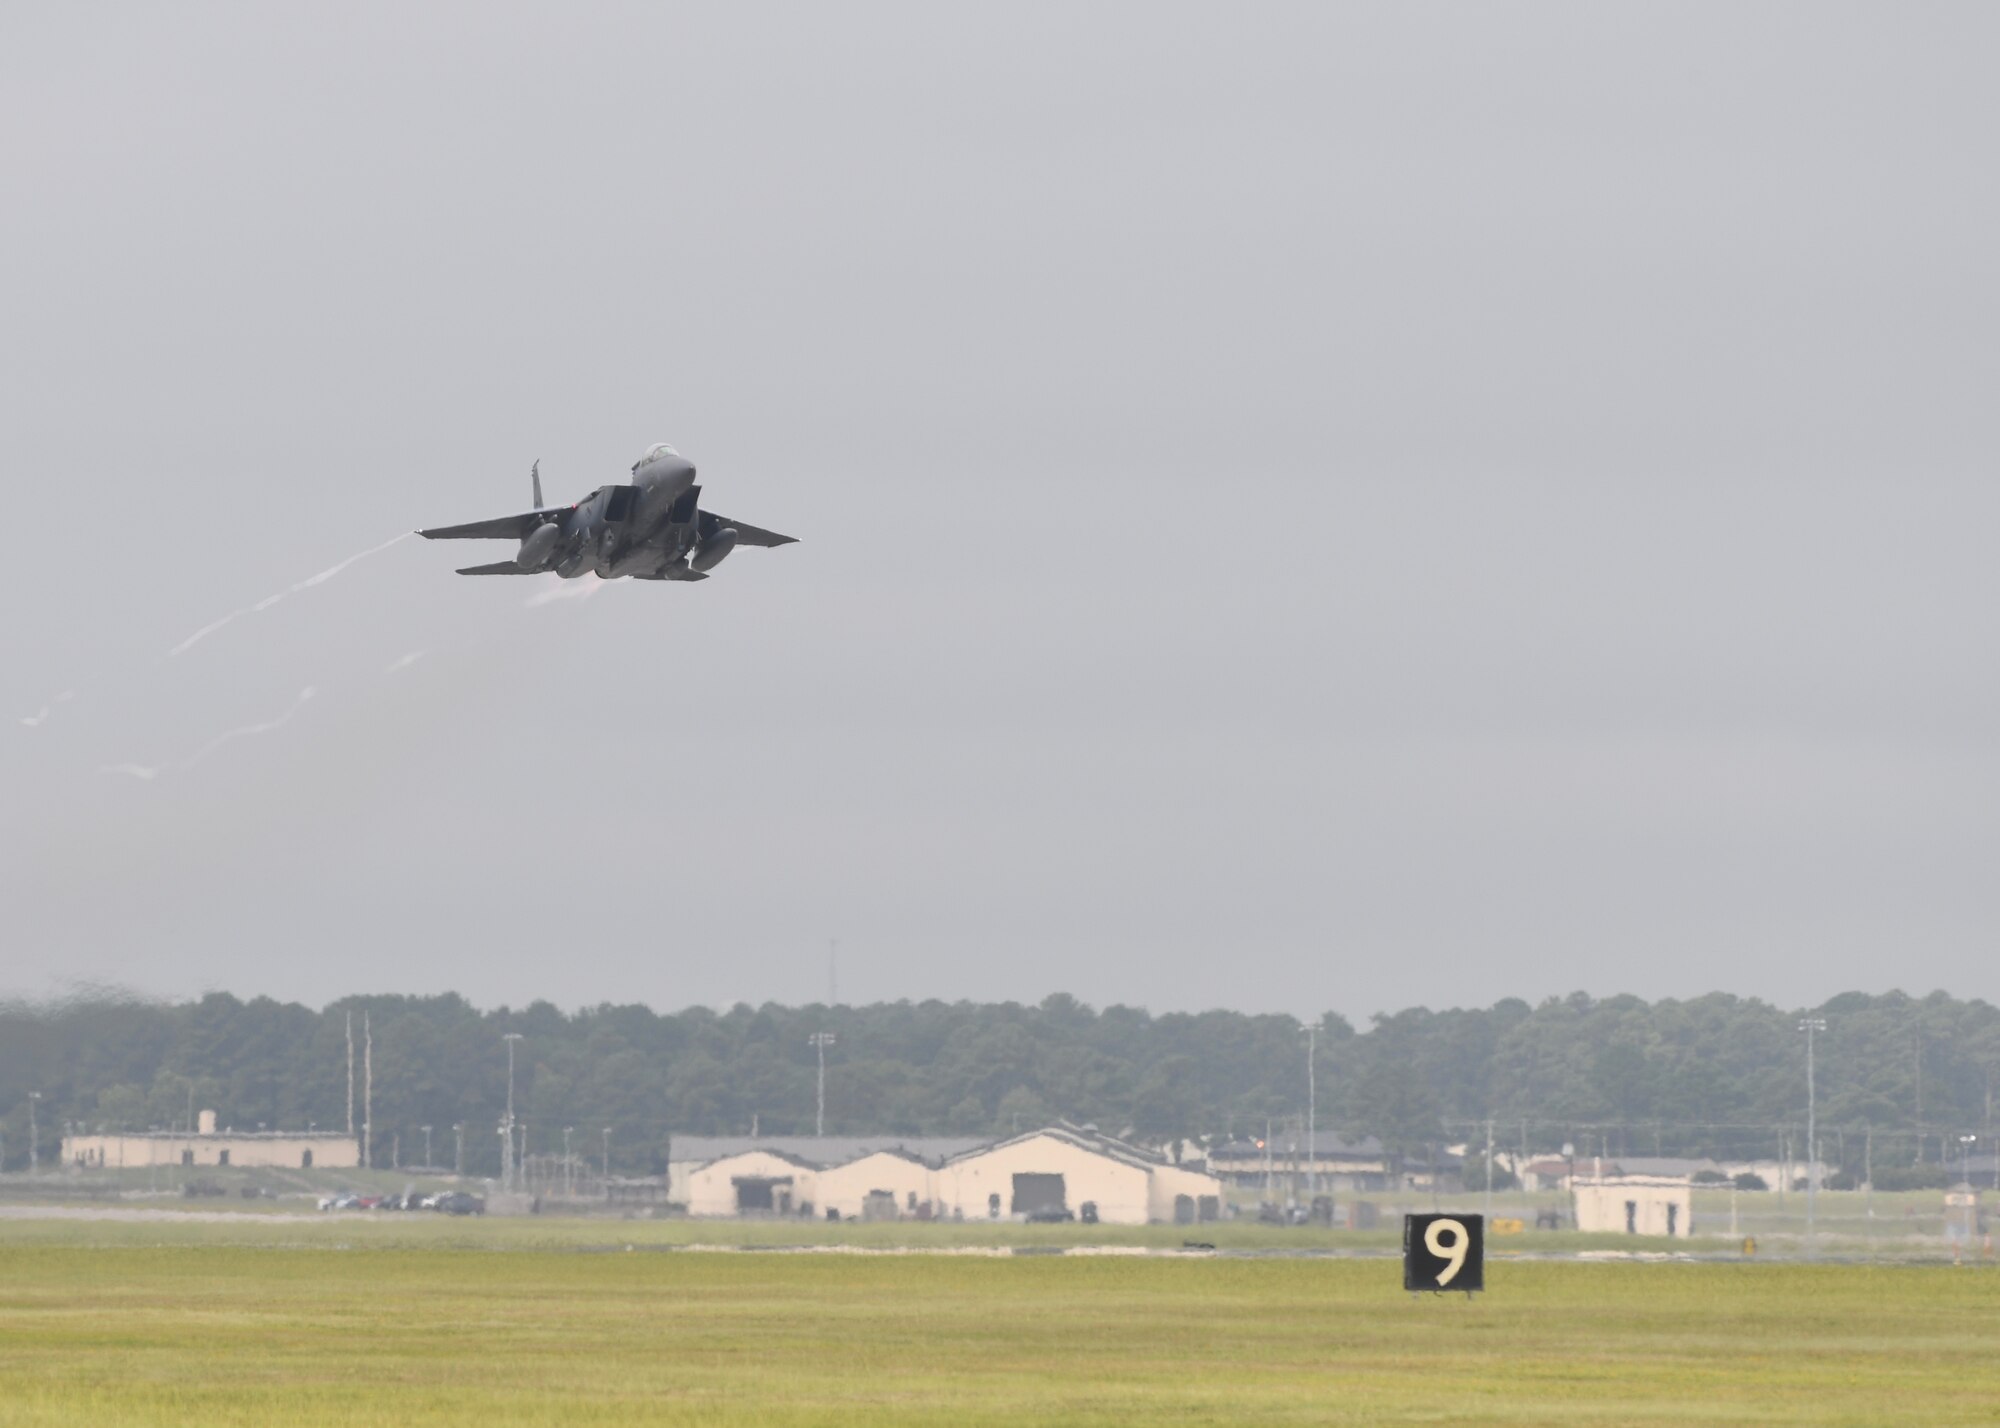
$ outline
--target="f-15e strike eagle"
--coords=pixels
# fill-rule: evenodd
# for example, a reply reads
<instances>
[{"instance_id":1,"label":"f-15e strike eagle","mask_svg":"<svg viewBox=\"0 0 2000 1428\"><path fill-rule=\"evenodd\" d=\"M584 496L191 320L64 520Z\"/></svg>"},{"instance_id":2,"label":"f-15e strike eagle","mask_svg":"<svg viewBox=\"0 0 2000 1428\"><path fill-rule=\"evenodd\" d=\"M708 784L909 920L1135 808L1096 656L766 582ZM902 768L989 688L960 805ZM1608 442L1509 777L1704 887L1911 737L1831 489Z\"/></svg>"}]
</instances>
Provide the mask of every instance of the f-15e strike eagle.
<instances>
[{"instance_id":1,"label":"f-15e strike eagle","mask_svg":"<svg viewBox=\"0 0 2000 1428\"><path fill-rule=\"evenodd\" d=\"M700 509L695 467L667 443L657 443L633 466L631 483L604 486L573 506L544 506L537 462L531 472L535 509L518 515L418 531L426 539L511 539L521 543L514 559L459 569L461 575L517 575L553 572L568 580L588 573L607 579L628 576L638 579L700 581L738 545L774 547L796 540Z\"/></svg>"}]
</instances>

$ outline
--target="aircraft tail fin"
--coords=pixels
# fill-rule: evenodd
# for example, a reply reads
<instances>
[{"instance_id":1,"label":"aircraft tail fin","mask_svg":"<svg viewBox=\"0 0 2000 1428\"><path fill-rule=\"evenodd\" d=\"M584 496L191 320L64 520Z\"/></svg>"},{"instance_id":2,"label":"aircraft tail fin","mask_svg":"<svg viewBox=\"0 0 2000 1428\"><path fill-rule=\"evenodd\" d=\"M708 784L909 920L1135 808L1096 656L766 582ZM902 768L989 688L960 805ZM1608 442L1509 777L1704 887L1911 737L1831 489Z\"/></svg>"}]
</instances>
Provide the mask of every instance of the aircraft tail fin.
<instances>
[{"instance_id":1,"label":"aircraft tail fin","mask_svg":"<svg viewBox=\"0 0 2000 1428\"><path fill-rule=\"evenodd\" d=\"M539 460L538 457L531 468L531 478L533 494L533 508L539 510L543 508L544 504L541 485L539 478Z\"/></svg>"}]
</instances>

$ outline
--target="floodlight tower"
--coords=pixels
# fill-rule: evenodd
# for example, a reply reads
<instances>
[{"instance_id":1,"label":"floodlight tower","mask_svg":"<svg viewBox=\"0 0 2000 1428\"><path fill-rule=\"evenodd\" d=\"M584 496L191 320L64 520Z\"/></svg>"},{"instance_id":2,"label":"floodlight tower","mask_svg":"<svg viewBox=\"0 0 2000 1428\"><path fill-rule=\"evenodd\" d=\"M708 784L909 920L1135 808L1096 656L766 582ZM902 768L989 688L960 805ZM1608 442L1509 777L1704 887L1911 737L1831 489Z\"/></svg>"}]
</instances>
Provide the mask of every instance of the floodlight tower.
<instances>
[{"instance_id":1,"label":"floodlight tower","mask_svg":"<svg viewBox=\"0 0 2000 1428\"><path fill-rule=\"evenodd\" d=\"M1810 1257L1816 1254L1816 1194L1819 1178L1816 1139L1816 1094L1814 1044L1815 1034L1826 1031L1827 1023L1823 1018L1807 1017L1800 1020L1797 1028L1805 1033L1807 1040L1808 1111L1807 1164L1807 1252Z\"/></svg>"},{"instance_id":2,"label":"floodlight tower","mask_svg":"<svg viewBox=\"0 0 2000 1428\"><path fill-rule=\"evenodd\" d=\"M825 1053L827 1047L835 1044L835 1034L821 1030L812 1034L808 1041L817 1050L818 1070L815 1137L823 1139L824 1131L825 1088Z\"/></svg>"},{"instance_id":3,"label":"floodlight tower","mask_svg":"<svg viewBox=\"0 0 2000 1428\"><path fill-rule=\"evenodd\" d=\"M516 1125L514 1103L515 1075L515 1045L523 1036L517 1032L509 1032L502 1035L508 1050L508 1075L506 1120L503 1132L506 1139L506 1153L503 1158L503 1183L510 1192L516 1189L515 1178L514 1130Z\"/></svg>"},{"instance_id":4,"label":"floodlight tower","mask_svg":"<svg viewBox=\"0 0 2000 1428\"><path fill-rule=\"evenodd\" d=\"M1305 1027L1308 1044L1306 1063L1308 1087L1307 1139L1307 1180L1309 1209L1317 1193L1315 1054L1317 1023Z\"/></svg>"}]
</instances>

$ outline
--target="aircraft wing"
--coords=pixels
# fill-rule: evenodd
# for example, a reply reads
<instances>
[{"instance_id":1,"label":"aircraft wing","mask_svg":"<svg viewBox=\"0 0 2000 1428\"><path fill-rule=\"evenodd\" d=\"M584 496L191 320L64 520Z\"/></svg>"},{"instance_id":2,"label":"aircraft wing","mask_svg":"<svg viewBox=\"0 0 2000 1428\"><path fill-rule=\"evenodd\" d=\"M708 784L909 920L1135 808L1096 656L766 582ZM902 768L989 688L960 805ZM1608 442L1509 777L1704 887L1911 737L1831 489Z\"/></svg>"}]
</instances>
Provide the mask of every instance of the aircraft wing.
<instances>
[{"instance_id":1,"label":"aircraft wing","mask_svg":"<svg viewBox=\"0 0 2000 1428\"><path fill-rule=\"evenodd\" d=\"M452 526L423 529L416 533L428 539L520 539L546 518L569 508L541 509L516 515Z\"/></svg>"},{"instance_id":2,"label":"aircraft wing","mask_svg":"<svg viewBox=\"0 0 2000 1428\"><path fill-rule=\"evenodd\" d=\"M726 526L735 528L738 533L738 544L746 546L774 547L797 542L797 538L772 532L704 510L700 513L699 526L700 533L705 539L716 530Z\"/></svg>"}]
</instances>

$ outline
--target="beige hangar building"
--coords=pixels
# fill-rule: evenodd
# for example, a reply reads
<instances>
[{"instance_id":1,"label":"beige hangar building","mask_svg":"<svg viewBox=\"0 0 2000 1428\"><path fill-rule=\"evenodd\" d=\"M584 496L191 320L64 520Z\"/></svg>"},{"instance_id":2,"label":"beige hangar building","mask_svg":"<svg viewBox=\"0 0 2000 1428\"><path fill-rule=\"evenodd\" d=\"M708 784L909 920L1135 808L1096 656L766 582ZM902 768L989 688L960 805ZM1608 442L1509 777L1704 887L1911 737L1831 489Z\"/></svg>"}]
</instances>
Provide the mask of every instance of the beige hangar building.
<instances>
[{"instance_id":1,"label":"beige hangar building","mask_svg":"<svg viewBox=\"0 0 2000 1428\"><path fill-rule=\"evenodd\" d=\"M1025 1134L952 1158L936 1173L937 1197L943 1214L953 1219L998 1219L1064 1213L1116 1224L1185 1223L1214 1220L1220 1217L1223 1188L1212 1175L1181 1168L1153 1153L1086 1128L1061 1125Z\"/></svg>"},{"instance_id":2,"label":"beige hangar building","mask_svg":"<svg viewBox=\"0 0 2000 1428\"><path fill-rule=\"evenodd\" d=\"M901 1149L879 1150L818 1173L816 1203L828 1218L875 1220L918 1217L927 1218L934 1216L936 1171L919 1156Z\"/></svg>"},{"instance_id":3,"label":"beige hangar building","mask_svg":"<svg viewBox=\"0 0 2000 1428\"><path fill-rule=\"evenodd\" d=\"M1066 1215L1118 1224L1195 1223L1220 1217L1223 1191L1216 1177L1175 1165L1159 1155L1084 1127L1059 1125L998 1141L927 1156L923 1147L872 1147L832 1165L820 1162L801 1143L734 1150L689 1170L675 1188L690 1214L701 1216L811 1216L850 1219L930 1218L992 1221Z\"/></svg>"},{"instance_id":4,"label":"beige hangar building","mask_svg":"<svg viewBox=\"0 0 2000 1428\"><path fill-rule=\"evenodd\" d=\"M814 1203L819 1167L800 1156L781 1150L753 1149L715 1159L688 1173L684 1198L689 1214L697 1216L767 1215L786 1216L807 1213Z\"/></svg>"}]
</instances>

